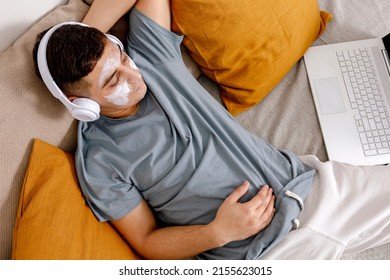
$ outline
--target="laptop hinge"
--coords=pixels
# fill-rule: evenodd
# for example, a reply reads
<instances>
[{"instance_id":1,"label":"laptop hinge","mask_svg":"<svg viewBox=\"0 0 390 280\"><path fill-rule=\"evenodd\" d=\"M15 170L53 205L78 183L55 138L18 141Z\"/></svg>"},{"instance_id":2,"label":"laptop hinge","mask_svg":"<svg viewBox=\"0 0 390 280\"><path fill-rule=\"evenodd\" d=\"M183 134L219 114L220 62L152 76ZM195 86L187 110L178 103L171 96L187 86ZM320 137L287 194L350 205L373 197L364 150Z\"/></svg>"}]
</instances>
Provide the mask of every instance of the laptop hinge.
<instances>
[{"instance_id":1,"label":"laptop hinge","mask_svg":"<svg viewBox=\"0 0 390 280\"><path fill-rule=\"evenodd\" d=\"M386 49L382 50L382 54L384 58L388 73L390 76L390 60L389 56L390 46L390 33L388 34L382 38L383 43L384 43L385 48Z\"/></svg>"},{"instance_id":2,"label":"laptop hinge","mask_svg":"<svg viewBox=\"0 0 390 280\"><path fill-rule=\"evenodd\" d=\"M382 49L384 50L381 50L385 63L389 76L390 76L390 60L389 55L387 49Z\"/></svg>"}]
</instances>

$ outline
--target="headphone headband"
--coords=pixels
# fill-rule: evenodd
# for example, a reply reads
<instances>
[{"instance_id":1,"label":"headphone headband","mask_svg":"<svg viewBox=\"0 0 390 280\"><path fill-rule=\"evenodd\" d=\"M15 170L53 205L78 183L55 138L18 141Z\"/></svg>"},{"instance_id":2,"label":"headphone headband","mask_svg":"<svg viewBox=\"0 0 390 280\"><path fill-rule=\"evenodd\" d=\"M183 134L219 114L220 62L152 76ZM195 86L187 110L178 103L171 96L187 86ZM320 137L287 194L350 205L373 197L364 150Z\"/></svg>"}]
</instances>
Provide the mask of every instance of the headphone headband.
<instances>
[{"instance_id":1,"label":"headphone headband","mask_svg":"<svg viewBox=\"0 0 390 280\"><path fill-rule=\"evenodd\" d=\"M55 82L49 70L47 62L47 47L49 40L51 36L56 30L65 25L75 25L88 26L82 23L72 22L65 22L54 26L45 33L40 42L37 54L38 67L43 80L50 91L56 98L61 99L64 95ZM66 97L66 100L70 101Z\"/></svg>"},{"instance_id":2,"label":"headphone headband","mask_svg":"<svg viewBox=\"0 0 390 280\"><path fill-rule=\"evenodd\" d=\"M78 25L88 27L88 25L82 23L76 22L64 22L54 26L45 33L40 42L38 47L37 56L37 62L39 71L41 75L42 79L49 90L53 96L60 100L66 107L70 112L74 118L85 122L97 120L99 117L100 111L100 107L98 103L90 99L86 98L78 98L71 102L58 86L54 80L50 72L47 61L47 47L49 40L51 36L56 30L65 25ZM105 35L112 41L117 44L123 49L122 42L114 36L109 34Z\"/></svg>"}]
</instances>

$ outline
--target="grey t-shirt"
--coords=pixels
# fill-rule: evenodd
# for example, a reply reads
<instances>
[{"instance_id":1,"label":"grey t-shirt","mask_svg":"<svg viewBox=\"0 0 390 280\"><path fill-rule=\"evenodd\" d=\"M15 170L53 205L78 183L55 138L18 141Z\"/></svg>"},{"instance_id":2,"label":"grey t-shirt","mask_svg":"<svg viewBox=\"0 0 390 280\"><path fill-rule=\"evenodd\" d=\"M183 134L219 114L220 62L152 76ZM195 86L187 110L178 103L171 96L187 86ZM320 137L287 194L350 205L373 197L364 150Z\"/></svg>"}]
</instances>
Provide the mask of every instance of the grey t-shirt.
<instances>
[{"instance_id":1,"label":"grey t-shirt","mask_svg":"<svg viewBox=\"0 0 390 280\"><path fill-rule=\"evenodd\" d=\"M286 190L292 191L304 200L309 192L315 171L305 165L294 155L286 151L280 151L248 132L196 81L183 63L180 50L182 37L163 28L133 8L130 14L130 27L127 51L139 68L148 87L148 91L136 115L122 119L111 119L102 115L96 122L79 124L76 164L80 184L87 201L97 218L102 221L119 219L134 209L143 199L149 204L161 226L201 224L207 224L213 220L219 207L226 197L246 179L250 182L250 189L242 199L242 203L252 198L265 183L271 186L276 196L276 213L271 224L258 234L245 240L230 243L222 247L205 252L197 257L204 259L256 259L283 238L291 229L301 207L298 200L285 195Z\"/></svg>"}]
</instances>

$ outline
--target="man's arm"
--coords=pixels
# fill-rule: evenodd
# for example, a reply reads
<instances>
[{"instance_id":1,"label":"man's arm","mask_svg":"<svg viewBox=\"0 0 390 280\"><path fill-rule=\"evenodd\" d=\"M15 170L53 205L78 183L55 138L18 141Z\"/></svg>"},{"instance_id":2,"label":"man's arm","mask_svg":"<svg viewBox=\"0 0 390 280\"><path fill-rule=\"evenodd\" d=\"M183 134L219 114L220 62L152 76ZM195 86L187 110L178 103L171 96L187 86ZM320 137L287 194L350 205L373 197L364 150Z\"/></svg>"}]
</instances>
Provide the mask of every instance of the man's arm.
<instances>
[{"instance_id":1,"label":"man's arm","mask_svg":"<svg viewBox=\"0 0 390 280\"><path fill-rule=\"evenodd\" d=\"M145 15L163 27L168 30L171 30L171 19L170 0L138 0L137 5L136 3L136 8Z\"/></svg>"},{"instance_id":2,"label":"man's arm","mask_svg":"<svg viewBox=\"0 0 390 280\"><path fill-rule=\"evenodd\" d=\"M219 209L215 218L210 224L204 225L175 226L163 228L158 228L152 212L144 201L132 211L120 220L112 221L113 224L132 247L141 255L149 259L184 259L193 257L205 251L222 246L232 241L241 240L245 239L257 233L269 225L274 214L274 197L272 194L272 189L264 186L253 199L245 203L240 203L239 200L247 191L250 184L244 183L235 190L224 202Z\"/></svg>"},{"instance_id":3,"label":"man's arm","mask_svg":"<svg viewBox=\"0 0 390 280\"><path fill-rule=\"evenodd\" d=\"M94 0L90 8L84 18L82 22L90 26L98 29L105 33L127 12L133 7L137 0Z\"/></svg>"},{"instance_id":4,"label":"man's arm","mask_svg":"<svg viewBox=\"0 0 390 280\"><path fill-rule=\"evenodd\" d=\"M97 28L105 33L127 12L136 4L137 9L150 18L165 28L170 30L171 21L170 4L170 0L98 0L94 0L90 8L82 22L90 26Z\"/></svg>"}]
</instances>

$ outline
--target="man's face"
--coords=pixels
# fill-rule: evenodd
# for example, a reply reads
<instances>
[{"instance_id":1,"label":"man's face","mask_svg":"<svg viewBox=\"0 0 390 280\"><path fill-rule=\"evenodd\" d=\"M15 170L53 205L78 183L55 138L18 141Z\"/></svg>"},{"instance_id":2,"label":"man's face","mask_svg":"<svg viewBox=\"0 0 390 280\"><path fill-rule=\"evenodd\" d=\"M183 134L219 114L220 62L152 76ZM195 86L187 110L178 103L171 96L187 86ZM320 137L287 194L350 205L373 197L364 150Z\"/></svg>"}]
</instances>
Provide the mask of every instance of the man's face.
<instances>
[{"instance_id":1,"label":"man's face","mask_svg":"<svg viewBox=\"0 0 390 280\"><path fill-rule=\"evenodd\" d=\"M101 113L106 116L115 118L128 116L137 112L138 108L138 103L144 98L147 88L138 69L130 57L115 44L108 39L102 56L98 61L94 69L84 78L91 86L89 97L99 103L101 107Z\"/></svg>"}]
</instances>

